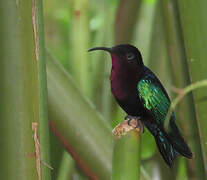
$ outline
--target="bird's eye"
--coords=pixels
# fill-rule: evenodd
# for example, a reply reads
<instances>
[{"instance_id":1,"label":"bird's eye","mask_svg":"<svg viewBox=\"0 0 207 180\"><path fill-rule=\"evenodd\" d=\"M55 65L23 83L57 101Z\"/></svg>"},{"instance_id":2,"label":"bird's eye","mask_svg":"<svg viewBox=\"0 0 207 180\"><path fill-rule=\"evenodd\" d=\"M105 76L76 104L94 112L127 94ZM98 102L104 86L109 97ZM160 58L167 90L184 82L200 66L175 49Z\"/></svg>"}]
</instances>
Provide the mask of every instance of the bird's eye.
<instances>
[{"instance_id":1,"label":"bird's eye","mask_svg":"<svg viewBox=\"0 0 207 180\"><path fill-rule=\"evenodd\" d=\"M128 53L126 57L127 57L128 60L130 60L134 59L135 55L132 53Z\"/></svg>"}]
</instances>

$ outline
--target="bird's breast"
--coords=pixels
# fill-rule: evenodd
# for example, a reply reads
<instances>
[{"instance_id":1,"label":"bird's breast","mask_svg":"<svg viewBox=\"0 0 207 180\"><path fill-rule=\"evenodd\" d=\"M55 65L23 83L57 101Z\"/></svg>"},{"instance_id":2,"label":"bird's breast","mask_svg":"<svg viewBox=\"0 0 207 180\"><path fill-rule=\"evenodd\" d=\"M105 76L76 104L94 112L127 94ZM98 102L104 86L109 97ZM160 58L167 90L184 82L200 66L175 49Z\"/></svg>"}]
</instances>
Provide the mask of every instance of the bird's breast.
<instances>
[{"instance_id":1,"label":"bird's breast","mask_svg":"<svg viewBox=\"0 0 207 180\"><path fill-rule=\"evenodd\" d=\"M115 98L120 100L125 99L130 96L131 92L136 89L136 87L132 81L127 75L126 73L121 72L117 72L112 69L111 74L110 81L111 79L111 89L112 93L115 97Z\"/></svg>"},{"instance_id":2,"label":"bird's breast","mask_svg":"<svg viewBox=\"0 0 207 180\"><path fill-rule=\"evenodd\" d=\"M111 90L116 100L121 107L127 114L135 116L140 116L141 113L142 115L142 108L138 93L137 88L137 86L138 80L137 80L134 72L118 71L114 71L112 67L111 75L110 80L111 78Z\"/></svg>"}]
</instances>

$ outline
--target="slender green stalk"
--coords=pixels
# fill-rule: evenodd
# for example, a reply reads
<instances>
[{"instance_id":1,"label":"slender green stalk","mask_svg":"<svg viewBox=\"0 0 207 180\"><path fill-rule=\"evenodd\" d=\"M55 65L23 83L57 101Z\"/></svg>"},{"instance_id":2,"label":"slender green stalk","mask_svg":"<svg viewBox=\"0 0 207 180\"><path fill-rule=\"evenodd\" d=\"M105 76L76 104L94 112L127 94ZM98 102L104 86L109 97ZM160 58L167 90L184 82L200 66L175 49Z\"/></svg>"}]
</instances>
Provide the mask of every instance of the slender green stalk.
<instances>
[{"instance_id":1,"label":"slender green stalk","mask_svg":"<svg viewBox=\"0 0 207 180\"><path fill-rule=\"evenodd\" d=\"M190 85L185 88L180 90L180 93L172 102L167 115L166 118L165 125L164 125L167 130L168 124L169 126L170 115L174 110L175 108L182 99L185 96L190 92L194 91L199 88L204 87L206 87L207 85L207 80L204 80L197 82Z\"/></svg>"},{"instance_id":2,"label":"slender green stalk","mask_svg":"<svg viewBox=\"0 0 207 180\"><path fill-rule=\"evenodd\" d=\"M207 78L206 68L207 64L206 58L207 58L206 52L207 46L207 22L205 17L207 4L207 1L199 0L195 2L194 0L184 0L182 1L177 1L181 20L181 24L183 32L183 36L185 41L185 47L190 75L192 82L196 82ZM199 132L202 150L202 153L204 161L205 172L207 178L207 148L206 144L207 140L206 132L207 124L207 120L206 122L207 116L206 110L207 104L206 97L207 87L205 88L201 88L193 92L193 94L195 105L196 114L197 122L199 128Z\"/></svg>"},{"instance_id":3,"label":"slender green stalk","mask_svg":"<svg viewBox=\"0 0 207 180\"><path fill-rule=\"evenodd\" d=\"M152 36L153 28L153 24L157 1L156 0L152 0L148 1L149 0L143 0L140 6L140 11L138 17L138 23L136 24L135 31L136 33L134 34L132 42L141 52L145 64L147 66L150 55L151 50L150 49L150 45Z\"/></svg>"},{"instance_id":4,"label":"slender green stalk","mask_svg":"<svg viewBox=\"0 0 207 180\"><path fill-rule=\"evenodd\" d=\"M114 145L113 160L112 179L113 180L124 180L128 179L133 180L139 180L140 174L140 170L141 162L140 158L141 154L141 134L135 130L130 130L127 134L123 136L119 139L115 139Z\"/></svg>"},{"instance_id":5,"label":"slender green stalk","mask_svg":"<svg viewBox=\"0 0 207 180\"><path fill-rule=\"evenodd\" d=\"M1 120L0 135L0 143L2 146L0 150L1 158L1 166L0 179L33 180L44 178L45 179L50 179L50 169L44 165L49 163L49 154L45 147L49 149L48 141L47 118L47 108L46 81L44 59L44 50L41 9L41 1L35 1L29 0L17 1L14 0L10 1L0 1L0 20L3 26L0 28L1 40L0 44L1 62L1 74L0 78L2 83L0 90L1 98L1 108L0 115ZM42 146L44 142L46 146ZM45 132L42 132L44 128Z\"/></svg>"},{"instance_id":6,"label":"slender green stalk","mask_svg":"<svg viewBox=\"0 0 207 180\"><path fill-rule=\"evenodd\" d=\"M74 168L74 164L75 165L73 160L69 154L65 151L64 152L62 156L62 159L60 165L58 174L57 179L58 180L68 180L72 173L72 169Z\"/></svg>"},{"instance_id":7,"label":"slender green stalk","mask_svg":"<svg viewBox=\"0 0 207 180\"><path fill-rule=\"evenodd\" d=\"M82 95L80 91L71 78L57 62L49 56L47 63L48 90L49 108L49 118L51 121L52 129L61 141L65 146L65 148L71 152L73 157L79 164L84 172L90 177L98 177L101 179L109 179L111 174L112 144L112 139L110 127L108 125L95 110L95 109L87 99Z\"/></svg>"},{"instance_id":8,"label":"slender green stalk","mask_svg":"<svg viewBox=\"0 0 207 180\"><path fill-rule=\"evenodd\" d=\"M105 119L111 122L112 118L112 114L113 110L112 105L112 97L110 89L110 83L109 79L110 69L111 63L110 56L104 52L97 52L99 53L90 54L90 56L89 60L92 64L92 71L93 69L92 78L92 90L93 94L92 99L97 109L103 114ZM100 18L101 24L99 28L96 33L95 39L93 43L92 47L99 46L112 46L113 38L112 34L113 34L114 11L110 5L110 1L99 1L101 2L94 1L94 4L96 4L96 10L98 10L97 15Z\"/></svg>"},{"instance_id":9,"label":"slender green stalk","mask_svg":"<svg viewBox=\"0 0 207 180\"><path fill-rule=\"evenodd\" d=\"M45 180L47 180L51 179L50 174L51 169L46 165L45 164L49 165L50 161L50 153L49 132L48 118L47 89L46 70L45 53L44 34L43 19L42 0L32 0L32 17L33 27L35 46L36 59L38 64L37 67L38 71L39 91L39 96L40 102L39 106L40 126L39 135L40 139L41 161L43 162L41 168L41 178Z\"/></svg>"},{"instance_id":10,"label":"slender green stalk","mask_svg":"<svg viewBox=\"0 0 207 180\"><path fill-rule=\"evenodd\" d=\"M89 95L90 85L89 86L91 79L90 80L89 69L89 65L87 49L89 49L88 44L89 46L89 41L88 10L88 0L75 0L71 1L71 19L72 21L70 35L69 37L71 40L72 57L71 62L70 61L71 67L72 75L77 82L80 87L80 88L85 94Z\"/></svg>"}]
</instances>

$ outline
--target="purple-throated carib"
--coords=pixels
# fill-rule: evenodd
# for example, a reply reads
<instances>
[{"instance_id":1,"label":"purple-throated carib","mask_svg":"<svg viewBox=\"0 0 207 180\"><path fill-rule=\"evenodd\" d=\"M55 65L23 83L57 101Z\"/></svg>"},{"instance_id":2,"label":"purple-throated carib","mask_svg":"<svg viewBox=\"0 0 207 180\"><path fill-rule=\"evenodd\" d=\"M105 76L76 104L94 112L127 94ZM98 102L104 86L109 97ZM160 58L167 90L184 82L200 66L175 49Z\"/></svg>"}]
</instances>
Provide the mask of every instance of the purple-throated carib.
<instances>
[{"instance_id":1,"label":"purple-throated carib","mask_svg":"<svg viewBox=\"0 0 207 180\"><path fill-rule=\"evenodd\" d=\"M136 119L140 119L142 122L148 129L154 137L159 150L166 163L171 167L173 162L177 155L181 155L188 158L192 158L192 153L190 149L184 140L175 123L175 118L174 111L171 115L169 124L168 131L165 131L164 126L165 119L169 108L171 103L168 95L166 91L159 80L151 70L146 67L143 63L141 54L137 48L131 45L127 44L122 44L111 48L101 47L96 47L88 50L90 51L99 50L103 50L109 52L111 56L112 60L112 66L110 79L111 81L111 90L117 102L128 115L128 119L132 116L136 117Z\"/></svg>"}]
</instances>

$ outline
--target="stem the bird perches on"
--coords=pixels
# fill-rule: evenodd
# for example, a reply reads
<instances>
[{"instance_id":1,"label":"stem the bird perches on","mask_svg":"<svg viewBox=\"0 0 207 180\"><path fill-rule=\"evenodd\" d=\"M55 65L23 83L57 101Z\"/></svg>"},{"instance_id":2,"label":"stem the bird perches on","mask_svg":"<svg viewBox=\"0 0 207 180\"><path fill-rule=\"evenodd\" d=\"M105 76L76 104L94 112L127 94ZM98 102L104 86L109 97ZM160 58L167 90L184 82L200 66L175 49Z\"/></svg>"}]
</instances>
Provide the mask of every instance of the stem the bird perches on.
<instances>
[{"instance_id":1,"label":"stem the bird perches on","mask_svg":"<svg viewBox=\"0 0 207 180\"><path fill-rule=\"evenodd\" d=\"M141 129L140 127L136 128L134 128L136 125L136 120L132 120L130 124L132 125L130 126L129 127L128 122L126 119L125 121L121 123L117 126L114 128L113 133L115 136L114 145L113 158L112 179L112 180L129 179L134 180L134 179L138 180L140 176L140 170L141 162L140 164L141 144Z\"/></svg>"}]
</instances>

